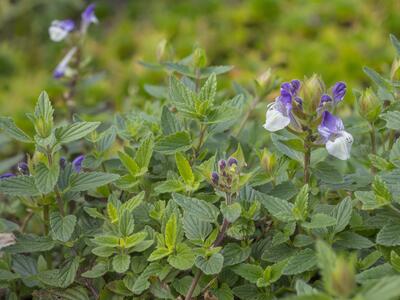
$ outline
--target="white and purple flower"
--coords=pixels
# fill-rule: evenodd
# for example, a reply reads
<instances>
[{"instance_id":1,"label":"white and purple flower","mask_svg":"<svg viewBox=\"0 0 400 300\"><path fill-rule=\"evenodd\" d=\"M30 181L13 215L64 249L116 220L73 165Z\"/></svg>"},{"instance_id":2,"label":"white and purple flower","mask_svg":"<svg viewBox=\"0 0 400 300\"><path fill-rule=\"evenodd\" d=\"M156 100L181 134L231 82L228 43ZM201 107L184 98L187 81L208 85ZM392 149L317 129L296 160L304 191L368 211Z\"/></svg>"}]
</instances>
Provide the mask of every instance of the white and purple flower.
<instances>
[{"instance_id":1,"label":"white and purple flower","mask_svg":"<svg viewBox=\"0 0 400 300\"><path fill-rule=\"evenodd\" d=\"M270 132L274 132L282 129L286 127L290 124L295 127L299 127L297 122L292 113L293 104L293 100L297 102L301 107L302 101L297 95L300 88L300 80L293 80L290 82L286 82L281 85L280 96L276 98L275 102L269 105L268 109L266 113L266 121L263 127Z\"/></svg>"},{"instance_id":2,"label":"white and purple flower","mask_svg":"<svg viewBox=\"0 0 400 300\"><path fill-rule=\"evenodd\" d=\"M85 156L84 155L80 155L76 157L72 162L72 166L75 172L79 173L82 169L82 164L85 158Z\"/></svg>"},{"instance_id":3,"label":"white and purple flower","mask_svg":"<svg viewBox=\"0 0 400 300\"><path fill-rule=\"evenodd\" d=\"M71 60L75 54L77 50L77 47L73 47L73 48L69 50L69 51L64 57L59 64L58 64L53 73L53 77L56 79L58 79L65 76L66 72L68 68L68 65Z\"/></svg>"},{"instance_id":4,"label":"white and purple flower","mask_svg":"<svg viewBox=\"0 0 400 300\"><path fill-rule=\"evenodd\" d=\"M49 28L49 35L51 40L55 42L59 42L65 39L68 35L75 27L75 23L71 20L67 19L67 20L53 20Z\"/></svg>"},{"instance_id":5,"label":"white and purple flower","mask_svg":"<svg viewBox=\"0 0 400 300\"><path fill-rule=\"evenodd\" d=\"M344 130L344 126L342 121L340 118L333 115L327 111L322 112L322 119L321 123L318 127L318 131L327 150L329 154L341 160L346 160L350 158L350 154L353 141L353 136L349 133Z\"/></svg>"},{"instance_id":6,"label":"white and purple flower","mask_svg":"<svg viewBox=\"0 0 400 300\"><path fill-rule=\"evenodd\" d=\"M94 23L94 24L98 23L98 20L95 14L95 4L90 4L83 12L81 16L82 18L81 29L82 33L86 33L87 29L88 28L90 24Z\"/></svg>"}]
</instances>

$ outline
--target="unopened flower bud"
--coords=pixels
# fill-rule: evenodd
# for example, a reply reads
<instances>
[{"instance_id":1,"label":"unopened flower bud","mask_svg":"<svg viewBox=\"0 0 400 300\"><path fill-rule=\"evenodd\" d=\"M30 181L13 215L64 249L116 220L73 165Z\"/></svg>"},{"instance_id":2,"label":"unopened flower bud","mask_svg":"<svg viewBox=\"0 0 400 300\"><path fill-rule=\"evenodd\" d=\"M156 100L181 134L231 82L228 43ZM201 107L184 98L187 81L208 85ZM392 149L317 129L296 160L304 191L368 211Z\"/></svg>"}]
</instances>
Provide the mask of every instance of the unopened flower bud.
<instances>
[{"instance_id":1,"label":"unopened flower bud","mask_svg":"<svg viewBox=\"0 0 400 300\"><path fill-rule=\"evenodd\" d=\"M0 175L0 180L5 179L12 177L15 177L16 175L12 173L5 173Z\"/></svg>"},{"instance_id":2,"label":"unopened flower bud","mask_svg":"<svg viewBox=\"0 0 400 300\"><path fill-rule=\"evenodd\" d=\"M50 135L52 130L53 124L52 120L46 121L44 118L40 117L35 120L35 129L38 135L42 138L46 138Z\"/></svg>"},{"instance_id":3,"label":"unopened flower bud","mask_svg":"<svg viewBox=\"0 0 400 300\"><path fill-rule=\"evenodd\" d=\"M265 87L271 84L272 80L272 71L270 67L269 69L261 74L256 80L256 81L261 87Z\"/></svg>"},{"instance_id":4,"label":"unopened flower bud","mask_svg":"<svg viewBox=\"0 0 400 300\"><path fill-rule=\"evenodd\" d=\"M377 96L371 88L367 88L363 93L358 100L358 109L361 116L365 119L370 122L372 122L376 121L376 120L380 114L382 109L382 104L380 100L379 100Z\"/></svg>"},{"instance_id":5,"label":"unopened flower bud","mask_svg":"<svg viewBox=\"0 0 400 300\"><path fill-rule=\"evenodd\" d=\"M67 166L66 165L67 162L65 157L61 157L59 161L60 168L63 169Z\"/></svg>"},{"instance_id":6,"label":"unopened flower bud","mask_svg":"<svg viewBox=\"0 0 400 300\"><path fill-rule=\"evenodd\" d=\"M313 76L305 81L300 91L300 98L303 99L303 107L306 113L310 114L314 114L320 104L321 98L325 91L325 86L322 80L318 75L314 74Z\"/></svg>"},{"instance_id":7,"label":"unopened flower bud","mask_svg":"<svg viewBox=\"0 0 400 300\"><path fill-rule=\"evenodd\" d=\"M270 153L267 149L264 149L264 150L261 157L261 164L264 170L265 170L270 173L272 173L276 165L276 156L274 153Z\"/></svg>"},{"instance_id":8,"label":"unopened flower bud","mask_svg":"<svg viewBox=\"0 0 400 300\"><path fill-rule=\"evenodd\" d=\"M234 165L238 165L238 163L237 159L233 158L235 157L230 157L228 160L228 166L230 167Z\"/></svg>"},{"instance_id":9,"label":"unopened flower bud","mask_svg":"<svg viewBox=\"0 0 400 300\"><path fill-rule=\"evenodd\" d=\"M219 170L222 171L226 168L226 161L222 159L218 162Z\"/></svg>"},{"instance_id":10,"label":"unopened flower bud","mask_svg":"<svg viewBox=\"0 0 400 300\"><path fill-rule=\"evenodd\" d=\"M333 291L336 295L340 297L347 298L351 295L355 287L355 278L353 265L349 262L344 259L339 257L336 262L335 268L332 273L331 282L331 286Z\"/></svg>"},{"instance_id":11,"label":"unopened flower bud","mask_svg":"<svg viewBox=\"0 0 400 300\"><path fill-rule=\"evenodd\" d=\"M157 48L156 54L157 58L157 61L160 62L162 61L166 48L167 44L167 40L165 39L163 39L158 43Z\"/></svg>"},{"instance_id":12,"label":"unopened flower bud","mask_svg":"<svg viewBox=\"0 0 400 300\"><path fill-rule=\"evenodd\" d=\"M217 185L219 181L219 175L215 172L213 172L211 176L211 181L212 179L213 184Z\"/></svg>"},{"instance_id":13,"label":"unopened flower bud","mask_svg":"<svg viewBox=\"0 0 400 300\"><path fill-rule=\"evenodd\" d=\"M201 48L196 48L193 55L193 63L195 68L202 68L206 66L207 64L207 59L205 51Z\"/></svg>"}]
</instances>

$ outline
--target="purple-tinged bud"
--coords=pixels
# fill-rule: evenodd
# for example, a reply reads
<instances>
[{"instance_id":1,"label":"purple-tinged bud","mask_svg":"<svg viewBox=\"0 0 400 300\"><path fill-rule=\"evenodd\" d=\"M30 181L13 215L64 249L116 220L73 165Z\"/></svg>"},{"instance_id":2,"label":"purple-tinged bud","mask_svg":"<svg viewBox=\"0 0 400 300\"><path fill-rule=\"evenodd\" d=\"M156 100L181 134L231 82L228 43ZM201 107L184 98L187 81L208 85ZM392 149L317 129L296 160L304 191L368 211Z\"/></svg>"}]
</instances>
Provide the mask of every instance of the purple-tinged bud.
<instances>
[{"instance_id":1,"label":"purple-tinged bud","mask_svg":"<svg viewBox=\"0 0 400 300\"><path fill-rule=\"evenodd\" d=\"M81 30L84 33L86 33L87 29L91 23L98 23L98 20L95 14L95 4L90 4L84 11L81 16L82 17Z\"/></svg>"},{"instance_id":2,"label":"purple-tinged bud","mask_svg":"<svg viewBox=\"0 0 400 300\"><path fill-rule=\"evenodd\" d=\"M57 66L53 72L53 76L55 79L59 79L65 76L68 69L68 66L70 62L74 56L77 50L77 47L73 47L73 48L68 51L70 52L68 52Z\"/></svg>"},{"instance_id":3,"label":"purple-tinged bud","mask_svg":"<svg viewBox=\"0 0 400 300\"><path fill-rule=\"evenodd\" d=\"M59 161L59 164L61 169L65 169L67 162L65 157L61 157Z\"/></svg>"},{"instance_id":4,"label":"purple-tinged bud","mask_svg":"<svg viewBox=\"0 0 400 300\"><path fill-rule=\"evenodd\" d=\"M27 163L25 162L20 162L18 165L18 170L21 174L28 175L29 173L29 167Z\"/></svg>"},{"instance_id":5,"label":"purple-tinged bud","mask_svg":"<svg viewBox=\"0 0 400 300\"><path fill-rule=\"evenodd\" d=\"M15 177L16 175L12 173L5 173L1 175L0 176L0 180L6 179L11 177Z\"/></svg>"},{"instance_id":6,"label":"purple-tinged bud","mask_svg":"<svg viewBox=\"0 0 400 300\"><path fill-rule=\"evenodd\" d=\"M211 175L211 179L213 183L213 184L217 185L219 181L219 175L215 172L214 171Z\"/></svg>"},{"instance_id":7,"label":"purple-tinged bud","mask_svg":"<svg viewBox=\"0 0 400 300\"><path fill-rule=\"evenodd\" d=\"M81 155L77 157L73 160L72 164L74 171L78 173L80 172L82 168L82 164L85 158L84 155Z\"/></svg>"},{"instance_id":8,"label":"purple-tinged bud","mask_svg":"<svg viewBox=\"0 0 400 300\"><path fill-rule=\"evenodd\" d=\"M238 165L238 163L237 159L233 158L235 157L230 157L228 160L228 164L230 168L232 165Z\"/></svg>"},{"instance_id":9,"label":"purple-tinged bud","mask_svg":"<svg viewBox=\"0 0 400 300\"><path fill-rule=\"evenodd\" d=\"M333 86L332 91L332 93L333 99L335 103L336 104L342 100L343 100L344 97L346 93L347 88L345 83L343 82L338 82Z\"/></svg>"},{"instance_id":10,"label":"purple-tinged bud","mask_svg":"<svg viewBox=\"0 0 400 300\"><path fill-rule=\"evenodd\" d=\"M218 164L220 171L223 171L226 167L226 161L222 159L220 160L219 160Z\"/></svg>"}]
</instances>

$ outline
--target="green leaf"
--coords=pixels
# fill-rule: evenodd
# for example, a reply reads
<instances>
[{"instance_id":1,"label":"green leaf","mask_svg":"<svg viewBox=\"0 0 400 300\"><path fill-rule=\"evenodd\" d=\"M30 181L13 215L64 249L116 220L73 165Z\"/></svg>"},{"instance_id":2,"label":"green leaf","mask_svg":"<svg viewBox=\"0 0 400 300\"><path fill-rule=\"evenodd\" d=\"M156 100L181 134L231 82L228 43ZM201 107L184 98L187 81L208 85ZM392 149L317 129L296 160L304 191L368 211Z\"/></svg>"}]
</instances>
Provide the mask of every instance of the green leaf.
<instances>
[{"instance_id":1,"label":"green leaf","mask_svg":"<svg viewBox=\"0 0 400 300\"><path fill-rule=\"evenodd\" d=\"M159 140L157 142L155 148L155 150L161 153L168 155L174 154L177 152L183 152L190 149L192 146L192 142L188 133L184 131L180 131L163 137Z\"/></svg>"},{"instance_id":2,"label":"green leaf","mask_svg":"<svg viewBox=\"0 0 400 300\"><path fill-rule=\"evenodd\" d=\"M19 128L16 125L12 118L6 117L0 117L0 127L8 136L21 142L28 143L32 143L33 141L31 137Z\"/></svg>"},{"instance_id":3,"label":"green leaf","mask_svg":"<svg viewBox=\"0 0 400 300\"><path fill-rule=\"evenodd\" d=\"M374 246L374 243L369 240L369 239L358 234L353 232L348 231L338 234L336 237L335 245L350 249L363 249L370 248Z\"/></svg>"},{"instance_id":4,"label":"green leaf","mask_svg":"<svg viewBox=\"0 0 400 300\"><path fill-rule=\"evenodd\" d=\"M136 176L140 171L140 168L134 159L132 158L127 154L123 152L118 152L118 156L119 156L121 162L128 171L132 176Z\"/></svg>"},{"instance_id":5,"label":"green leaf","mask_svg":"<svg viewBox=\"0 0 400 300\"><path fill-rule=\"evenodd\" d=\"M222 253L224 257L224 266L230 266L238 264L244 262L249 257L251 252L251 248L247 246L248 247L242 247L237 244L233 243L229 243L223 248Z\"/></svg>"},{"instance_id":6,"label":"green leaf","mask_svg":"<svg viewBox=\"0 0 400 300\"><path fill-rule=\"evenodd\" d=\"M71 237L74 231L77 220L77 218L73 215L68 215L64 217L63 217L57 212L55 212L50 215L50 225L52 233L54 238L63 242L67 242Z\"/></svg>"},{"instance_id":7,"label":"green leaf","mask_svg":"<svg viewBox=\"0 0 400 300\"><path fill-rule=\"evenodd\" d=\"M147 236L149 234L145 231L143 231L136 233L132 234L125 239L125 247L128 248L128 249L141 244ZM153 242L152 240L150 241L145 241L150 243L150 246ZM140 252L142 251L137 251Z\"/></svg>"},{"instance_id":8,"label":"green leaf","mask_svg":"<svg viewBox=\"0 0 400 300\"><path fill-rule=\"evenodd\" d=\"M13 254L20 253L29 253L47 251L51 250L56 244L50 237L46 236L38 236L32 234L17 236L16 243L1 250L9 253Z\"/></svg>"},{"instance_id":9,"label":"green leaf","mask_svg":"<svg viewBox=\"0 0 400 300\"><path fill-rule=\"evenodd\" d=\"M6 194L14 196L36 196L41 195L35 184L34 176L15 176L17 177L12 177L0 180L0 192Z\"/></svg>"},{"instance_id":10,"label":"green leaf","mask_svg":"<svg viewBox=\"0 0 400 300\"><path fill-rule=\"evenodd\" d=\"M98 235L100 236L96 236L93 240L93 242L101 246L114 247L120 246L119 245L119 239L117 236L107 235Z\"/></svg>"},{"instance_id":11,"label":"green leaf","mask_svg":"<svg viewBox=\"0 0 400 300\"><path fill-rule=\"evenodd\" d=\"M198 256L195 261L195 265L205 274L208 275L217 274L221 271L223 266L224 258L220 253L215 253L213 254L207 258L202 256Z\"/></svg>"},{"instance_id":12,"label":"green leaf","mask_svg":"<svg viewBox=\"0 0 400 300\"><path fill-rule=\"evenodd\" d=\"M177 218L175 214L172 214L166 224L165 229L165 243L167 247L170 251L174 249L175 249L175 247L177 240L178 229Z\"/></svg>"},{"instance_id":13,"label":"green leaf","mask_svg":"<svg viewBox=\"0 0 400 300\"><path fill-rule=\"evenodd\" d=\"M58 180L60 168L58 163L53 164L49 169L45 164L40 162L41 163L38 163L35 169L35 173L34 177L36 186L42 194L47 194L53 191L54 187L56 184Z\"/></svg>"},{"instance_id":14,"label":"green leaf","mask_svg":"<svg viewBox=\"0 0 400 300\"><path fill-rule=\"evenodd\" d=\"M337 233L343 231L350 221L352 213L352 207L351 198L347 197L341 201L335 208L332 215L336 220L336 224L334 228L334 233Z\"/></svg>"},{"instance_id":15,"label":"green leaf","mask_svg":"<svg viewBox=\"0 0 400 300\"><path fill-rule=\"evenodd\" d=\"M385 203L378 203L378 202L374 193L375 192L369 191L356 191L355 194L356 199L362 202L362 209L365 210L373 210L385 205Z\"/></svg>"},{"instance_id":16,"label":"green leaf","mask_svg":"<svg viewBox=\"0 0 400 300\"><path fill-rule=\"evenodd\" d=\"M97 264L89 270L81 274L82 277L89 278L98 278L102 276L108 272L109 271L108 264L104 262L100 262Z\"/></svg>"},{"instance_id":17,"label":"green leaf","mask_svg":"<svg viewBox=\"0 0 400 300\"><path fill-rule=\"evenodd\" d=\"M390 253L390 262L393 268L398 272L400 272L400 257L393 249Z\"/></svg>"},{"instance_id":18,"label":"green leaf","mask_svg":"<svg viewBox=\"0 0 400 300\"><path fill-rule=\"evenodd\" d=\"M301 225L306 228L310 229L323 228L336 225L336 219L328 215L320 213L317 213L311 217L311 222L307 223L302 223Z\"/></svg>"},{"instance_id":19,"label":"green leaf","mask_svg":"<svg viewBox=\"0 0 400 300\"><path fill-rule=\"evenodd\" d=\"M316 266L316 256L314 251L310 249L305 249L300 251L290 258L287 264L283 270L283 274L288 275L294 275L302 273L308 271L312 269Z\"/></svg>"},{"instance_id":20,"label":"green leaf","mask_svg":"<svg viewBox=\"0 0 400 300\"><path fill-rule=\"evenodd\" d=\"M142 171L143 173L143 170L147 171L153 152L154 144L153 136L149 135L142 141L136 152L135 156L135 160L137 164Z\"/></svg>"},{"instance_id":21,"label":"green leaf","mask_svg":"<svg viewBox=\"0 0 400 300\"><path fill-rule=\"evenodd\" d=\"M88 292L87 291L84 287L80 286L73 286L73 287L66 289L50 289L42 290L38 292L40 298L44 299L53 300L89 300ZM42 293L43 290L43 295Z\"/></svg>"},{"instance_id":22,"label":"green leaf","mask_svg":"<svg viewBox=\"0 0 400 300\"><path fill-rule=\"evenodd\" d=\"M258 265L251 264L245 263L246 264L241 264L232 268L233 272L252 283L256 283L258 279L262 277L263 275L263 269Z\"/></svg>"},{"instance_id":23,"label":"green leaf","mask_svg":"<svg viewBox=\"0 0 400 300\"><path fill-rule=\"evenodd\" d=\"M221 204L221 211L225 219L229 221L231 223L233 223L240 217L242 209L240 204L236 202L235 203L228 205L227 205L224 203Z\"/></svg>"},{"instance_id":24,"label":"green leaf","mask_svg":"<svg viewBox=\"0 0 400 300\"><path fill-rule=\"evenodd\" d=\"M380 277L377 281L373 283L372 287L367 285L363 290L362 295L362 299L367 300L377 300L375 299L384 300L389 300L398 299L400 295L400 291L399 287L400 283L400 276L389 276L385 277Z\"/></svg>"},{"instance_id":25,"label":"green leaf","mask_svg":"<svg viewBox=\"0 0 400 300\"><path fill-rule=\"evenodd\" d=\"M74 282L77 271L79 267L80 257L76 256L68 261L61 269L50 270L42 272L38 274L38 279L45 284L56 287L65 288L69 286Z\"/></svg>"},{"instance_id":26,"label":"green leaf","mask_svg":"<svg viewBox=\"0 0 400 300\"><path fill-rule=\"evenodd\" d=\"M388 112L381 114L381 118L386 121L386 128L396 130L400 130L400 112L398 111L388 111Z\"/></svg>"},{"instance_id":27,"label":"green leaf","mask_svg":"<svg viewBox=\"0 0 400 300\"><path fill-rule=\"evenodd\" d=\"M118 179L120 175L100 172L87 172L85 173L80 173L71 178L69 192L77 192L91 190L101 186L105 185L114 181Z\"/></svg>"},{"instance_id":28,"label":"green leaf","mask_svg":"<svg viewBox=\"0 0 400 300\"><path fill-rule=\"evenodd\" d=\"M182 126L181 126L179 121L175 115L175 114L171 112L169 108L167 106L163 106L163 108L161 116L161 123L162 133L165 135L170 135L180 131L182 131Z\"/></svg>"},{"instance_id":29,"label":"green leaf","mask_svg":"<svg viewBox=\"0 0 400 300\"><path fill-rule=\"evenodd\" d=\"M161 247L159 248L158 248L152 252L148 259L149 262L161 259L169 255L171 252L170 250L166 248Z\"/></svg>"},{"instance_id":30,"label":"green leaf","mask_svg":"<svg viewBox=\"0 0 400 300\"><path fill-rule=\"evenodd\" d=\"M194 182L195 178L190 165L188 161L185 156L182 153L178 152L175 155L175 159L178 170L186 185L191 186Z\"/></svg>"},{"instance_id":31,"label":"green leaf","mask_svg":"<svg viewBox=\"0 0 400 300\"><path fill-rule=\"evenodd\" d=\"M109 201L107 204L107 213L108 217L111 222L111 223L115 223L119 220L119 216L117 208L113 205L113 203Z\"/></svg>"},{"instance_id":32,"label":"green leaf","mask_svg":"<svg viewBox=\"0 0 400 300\"><path fill-rule=\"evenodd\" d=\"M177 245L176 250L175 252L171 254L168 258L168 263L173 267L179 270L185 270L190 269L193 265L195 261L196 255L190 247L185 244L182 243Z\"/></svg>"},{"instance_id":33,"label":"green leaf","mask_svg":"<svg viewBox=\"0 0 400 300\"><path fill-rule=\"evenodd\" d=\"M122 211L126 211L131 212L142 203L144 199L145 193L144 191L143 191L138 194L122 204L121 209Z\"/></svg>"},{"instance_id":34,"label":"green leaf","mask_svg":"<svg viewBox=\"0 0 400 300\"><path fill-rule=\"evenodd\" d=\"M302 221L306 219L308 215L308 195L309 191L308 184L307 184L302 187L302 188L296 198L295 201L293 209L293 213L297 220L301 220Z\"/></svg>"},{"instance_id":35,"label":"green leaf","mask_svg":"<svg viewBox=\"0 0 400 300\"><path fill-rule=\"evenodd\" d=\"M174 193L173 198L178 205L184 209L185 213L191 214L195 216L201 220L207 222L215 222L219 214L218 208L211 204L205 201L194 198L187 197L183 195Z\"/></svg>"},{"instance_id":36,"label":"green leaf","mask_svg":"<svg viewBox=\"0 0 400 300\"><path fill-rule=\"evenodd\" d=\"M400 56L400 43L398 39L397 39L395 35L391 34L390 35L390 39L392 44L396 50L398 56L399 54Z\"/></svg>"},{"instance_id":37,"label":"green leaf","mask_svg":"<svg viewBox=\"0 0 400 300\"><path fill-rule=\"evenodd\" d=\"M193 277L189 276L186 276L182 278L181 279L177 278L172 282L172 287L181 295L186 295L190 287L193 280ZM201 293L201 289L199 285L197 285L192 295L193 297L197 297Z\"/></svg>"},{"instance_id":38,"label":"green leaf","mask_svg":"<svg viewBox=\"0 0 400 300\"><path fill-rule=\"evenodd\" d=\"M377 235L376 242L381 245L388 246L395 246L400 245L400 233L399 235L400 229L400 223L398 223L390 222L390 223L386 225L381 229Z\"/></svg>"},{"instance_id":39,"label":"green leaf","mask_svg":"<svg viewBox=\"0 0 400 300\"><path fill-rule=\"evenodd\" d=\"M201 89L199 93L199 100L204 101L208 101L212 102L216 99L215 98L217 87L217 82L215 73L214 73L209 76L209 77Z\"/></svg>"},{"instance_id":40,"label":"green leaf","mask_svg":"<svg viewBox=\"0 0 400 300\"><path fill-rule=\"evenodd\" d=\"M114 256L112 260L112 264L114 271L116 271L118 273L123 273L127 271L129 267L130 263L130 256L126 254L119 254L115 256Z\"/></svg>"},{"instance_id":41,"label":"green leaf","mask_svg":"<svg viewBox=\"0 0 400 300\"><path fill-rule=\"evenodd\" d=\"M183 220L183 226L185 234L188 239L192 241L198 241L202 243L206 240L207 236L211 233L212 229L212 227L210 223L202 221L194 215L190 214L185 214Z\"/></svg>"},{"instance_id":42,"label":"green leaf","mask_svg":"<svg viewBox=\"0 0 400 300\"><path fill-rule=\"evenodd\" d=\"M367 67L364 67L363 70L370 79L379 87L384 88L382 89L387 89L389 85L388 81L382 77L382 76L372 69Z\"/></svg>"},{"instance_id":43,"label":"green leaf","mask_svg":"<svg viewBox=\"0 0 400 300\"><path fill-rule=\"evenodd\" d=\"M293 214L293 204L285 200L281 199L271 196L263 194L260 194L260 199L259 199L261 203L268 211L268 212L276 218L284 222L294 221L295 220L295 216Z\"/></svg>"},{"instance_id":44,"label":"green leaf","mask_svg":"<svg viewBox=\"0 0 400 300\"><path fill-rule=\"evenodd\" d=\"M72 142L80 139L86 136L90 133L94 131L100 124L100 122L78 122L74 123L63 126L60 127L55 130L55 134L56 138L59 143L64 144Z\"/></svg>"},{"instance_id":45,"label":"green leaf","mask_svg":"<svg viewBox=\"0 0 400 300\"><path fill-rule=\"evenodd\" d=\"M338 184L343 183L343 177L340 173L335 167L330 164L326 162L320 162L313 168L313 172L317 179L319 179L329 184Z\"/></svg>"}]
</instances>

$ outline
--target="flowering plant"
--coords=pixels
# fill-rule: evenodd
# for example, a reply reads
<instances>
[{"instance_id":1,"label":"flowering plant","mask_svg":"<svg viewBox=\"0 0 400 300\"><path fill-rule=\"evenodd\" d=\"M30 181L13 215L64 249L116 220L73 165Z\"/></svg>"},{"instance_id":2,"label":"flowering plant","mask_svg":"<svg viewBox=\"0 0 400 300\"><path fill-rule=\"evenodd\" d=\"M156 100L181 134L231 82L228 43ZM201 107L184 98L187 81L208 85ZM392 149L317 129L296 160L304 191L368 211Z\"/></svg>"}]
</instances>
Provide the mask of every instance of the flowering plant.
<instances>
[{"instance_id":1,"label":"flowering plant","mask_svg":"<svg viewBox=\"0 0 400 300\"><path fill-rule=\"evenodd\" d=\"M27 115L32 128L22 130L11 117L0 117L0 130L12 139L28 145L25 159L0 177L0 193L3 216L0 220L0 281L3 295L9 299L220 299L397 299L400 295L399 207L400 145L397 134L400 130L398 103L399 85L395 75L399 65L396 58L389 79L366 67L365 72L376 84L362 92L354 90L357 112L340 111L348 87L342 82L335 83L329 91L319 76L282 83L279 94L271 104L267 105L281 80L269 69L251 84L221 89L217 79L231 70L232 66L208 66L205 50L196 47L193 53L182 60L169 60L160 55L157 63L141 63L153 70L168 72L167 84L146 86L154 106L149 110L125 112L103 122L93 121L96 117L73 114L72 118L66 118L56 112L46 92L41 93L33 112ZM59 42L73 36L76 27L71 20L52 22L50 37ZM79 36L86 34L89 24L96 22L93 5L83 12ZM264 127L255 114L267 108ZM80 49L74 45L68 54L74 58ZM400 42L393 36L392 41L400 55Z\"/></svg>"}]
</instances>

